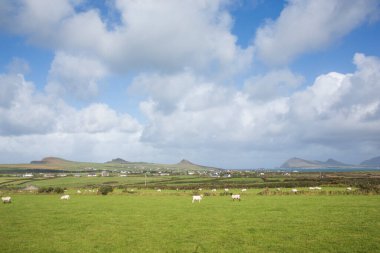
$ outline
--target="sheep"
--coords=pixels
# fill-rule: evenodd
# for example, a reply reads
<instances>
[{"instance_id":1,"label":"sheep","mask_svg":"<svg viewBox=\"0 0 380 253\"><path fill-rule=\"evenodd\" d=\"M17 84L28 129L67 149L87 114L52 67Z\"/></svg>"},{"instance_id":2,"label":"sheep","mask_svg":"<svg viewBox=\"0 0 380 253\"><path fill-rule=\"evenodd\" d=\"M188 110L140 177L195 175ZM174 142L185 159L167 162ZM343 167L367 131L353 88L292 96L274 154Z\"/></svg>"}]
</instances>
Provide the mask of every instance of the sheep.
<instances>
[{"instance_id":1,"label":"sheep","mask_svg":"<svg viewBox=\"0 0 380 253\"><path fill-rule=\"evenodd\" d=\"M298 191L298 190L294 188L291 190L293 193L297 193Z\"/></svg>"},{"instance_id":2,"label":"sheep","mask_svg":"<svg viewBox=\"0 0 380 253\"><path fill-rule=\"evenodd\" d=\"M244 188L244 189L241 190L241 192L246 192L248 190Z\"/></svg>"},{"instance_id":3,"label":"sheep","mask_svg":"<svg viewBox=\"0 0 380 253\"><path fill-rule=\"evenodd\" d=\"M157 189L157 192L161 192L161 189Z\"/></svg>"},{"instance_id":4,"label":"sheep","mask_svg":"<svg viewBox=\"0 0 380 253\"><path fill-rule=\"evenodd\" d=\"M227 192L230 190L227 188L225 188L224 191Z\"/></svg>"},{"instance_id":5,"label":"sheep","mask_svg":"<svg viewBox=\"0 0 380 253\"><path fill-rule=\"evenodd\" d=\"M68 195L63 195L63 197L62 195L60 199L63 200L69 200L70 198L70 196Z\"/></svg>"},{"instance_id":6,"label":"sheep","mask_svg":"<svg viewBox=\"0 0 380 253\"><path fill-rule=\"evenodd\" d=\"M3 197L1 198L4 204L7 203L11 203L11 197L9 196L5 197Z\"/></svg>"},{"instance_id":7,"label":"sheep","mask_svg":"<svg viewBox=\"0 0 380 253\"><path fill-rule=\"evenodd\" d=\"M233 202L235 199L240 201L241 199L240 200L240 195L238 194L234 194L236 195L231 195Z\"/></svg>"},{"instance_id":8,"label":"sheep","mask_svg":"<svg viewBox=\"0 0 380 253\"><path fill-rule=\"evenodd\" d=\"M81 191L79 190L76 191L78 192L76 193L81 194Z\"/></svg>"},{"instance_id":9,"label":"sheep","mask_svg":"<svg viewBox=\"0 0 380 253\"><path fill-rule=\"evenodd\" d=\"M200 204L200 202L202 199L202 195L194 195L192 198L192 203L194 203L194 201L198 201Z\"/></svg>"},{"instance_id":10,"label":"sheep","mask_svg":"<svg viewBox=\"0 0 380 253\"><path fill-rule=\"evenodd\" d=\"M347 191L351 191L352 189L352 187L347 187L346 189Z\"/></svg>"},{"instance_id":11,"label":"sheep","mask_svg":"<svg viewBox=\"0 0 380 253\"><path fill-rule=\"evenodd\" d=\"M201 191L204 189L200 188L197 190Z\"/></svg>"},{"instance_id":12,"label":"sheep","mask_svg":"<svg viewBox=\"0 0 380 253\"><path fill-rule=\"evenodd\" d=\"M216 189L213 189L210 191L215 192L216 192Z\"/></svg>"}]
</instances>

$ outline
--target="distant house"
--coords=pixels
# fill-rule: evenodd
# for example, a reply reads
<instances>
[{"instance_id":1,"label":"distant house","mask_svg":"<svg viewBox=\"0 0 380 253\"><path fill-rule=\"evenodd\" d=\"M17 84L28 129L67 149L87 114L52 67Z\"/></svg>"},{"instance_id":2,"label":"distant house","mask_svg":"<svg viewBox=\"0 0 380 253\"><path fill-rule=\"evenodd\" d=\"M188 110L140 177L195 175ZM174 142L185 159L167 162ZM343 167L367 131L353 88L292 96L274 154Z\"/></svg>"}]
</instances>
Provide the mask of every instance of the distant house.
<instances>
[{"instance_id":1,"label":"distant house","mask_svg":"<svg viewBox=\"0 0 380 253\"><path fill-rule=\"evenodd\" d=\"M211 173L209 174L211 178L212 177L219 177L219 174L216 172Z\"/></svg>"},{"instance_id":2,"label":"distant house","mask_svg":"<svg viewBox=\"0 0 380 253\"><path fill-rule=\"evenodd\" d=\"M102 171L101 174L102 177L107 177L111 174L107 171Z\"/></svg>"},{"instance_id":3,"label":"distant house","mask_svg":"<svg viewBox=\"0 0 380 253\"><path fill-rule=\"evenodd\" d=\"M33 177L33 174L31 173L26 173L22 175L24 176L22 177L28 178Z\"/></svg>"},{"instance_id":4,"label":"distant house","mask_svg":"<svg viewBox=\"0 0 380 253\"><path fill-rule=\"evenodd\" d=\"M34 192L38 191L38 187L31 185L29 185L23 189L24 191L33 192Z\"/></svg>"}]
</instances>

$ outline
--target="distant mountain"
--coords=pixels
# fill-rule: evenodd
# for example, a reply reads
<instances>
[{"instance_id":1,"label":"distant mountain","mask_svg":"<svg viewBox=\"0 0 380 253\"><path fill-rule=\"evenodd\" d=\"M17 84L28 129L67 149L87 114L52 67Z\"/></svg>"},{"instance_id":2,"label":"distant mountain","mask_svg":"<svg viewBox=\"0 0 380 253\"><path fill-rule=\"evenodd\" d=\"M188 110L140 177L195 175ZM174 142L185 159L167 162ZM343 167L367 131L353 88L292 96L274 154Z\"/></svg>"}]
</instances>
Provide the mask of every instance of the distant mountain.
<instances>
[{"instance_id":1,"label":"distant mountain","mask_svg":"<svg viewBox=\"0 0 380 253\"><path fill-rule=\"evenodd\" d=\"M327 166L338 166L336 167L345 166L350 166L352 165L346 164L341 162L330 158L331 159L329 159L325 162L321 162L321 164L323 164Z\"/></svg>"},{"instance_id":2,"label":"distant mountain","mask_svg":"<svg viewBox=\"0 0 380 253\"><path fill-rule=\"evenodd\" d=\"M280 166L282 167L280 168L310 168L308 167L315 168L320 167L320 163L316 161L310 161L295 157L288 160Z\"/></svg>"},{"instance_id":3,"label":"distant mountain","mask_svg":"<svg viewBox=\"0 0 380 253\"><path fill-rule=\"evenodd\" d=\"M34 164L57 164L68 163L72 163L72 161L71 161L56 157L48 157L44 158L40 161L32 161L29 163Z\"/></svg>"},{"instance_id":4,"label":"distant mountain","mask_svg":"<svg viewBox=\"0 0 380 253\"><path fill-rule=\"evenodd\" d=\"M380 156L376 157L375 157L368 160L366 160L360 163L360 165L369 166L380 166Z\"/></svg>"},{"instance_id":5,"label":"distant mountain","mask_svg":"<svg viewBox=\"0 0 380 253\"><path fill-rule=\"evenodd\" d=\"M181 165L192 165L199 166L185 159L183 159L178 163L176 164Z\"/></svg>"},{"instance_id":6,"label":"distant mountain","mask_svg":"<svg viewBox=\"0 0 380 253\"><path fill-rule=\"evenodd\" d=\"M119 158L114 158L116 159L112 159L112 160L105 163L112 163L121 164L125 164L129 163L129 162L123 159Z\"/></svg>"},{"instance_id":7,"label":"distant mountain","mask_svg":"<svg viewBox=\"0 0 380 253\"><path fill-rule=\"evenodd\" d=\"M339 161L332 159L331 158L324 162L322 161L312 161L294 157L288 160L283 164L282 163L281 168L314 168L333 167L350 167L351 165L343 163Z\"/></svg>"}]
</instances>

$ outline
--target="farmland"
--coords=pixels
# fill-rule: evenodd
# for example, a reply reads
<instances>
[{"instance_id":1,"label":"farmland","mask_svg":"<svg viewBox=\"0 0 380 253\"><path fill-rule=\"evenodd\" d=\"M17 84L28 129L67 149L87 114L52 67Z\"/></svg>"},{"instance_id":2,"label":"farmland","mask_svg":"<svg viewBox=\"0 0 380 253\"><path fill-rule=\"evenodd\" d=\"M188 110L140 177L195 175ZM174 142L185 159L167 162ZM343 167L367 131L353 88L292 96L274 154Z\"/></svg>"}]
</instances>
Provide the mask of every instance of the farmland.
<instances>
[{"instance_id":1,"label":"farmland","mask_svg":"<svg viewBox=\"0 0 380 253\"><path fill-rule=\"evenodd\" d=\"M380 248L380 215L378 211L380 207L380 196L260 196L253 193L242 197L242 202L232 202L228 196L215 196L205 197L200 204L191 202L191 193L181 194L149 191L138 195L112 194L108 196L90 195L73 195L69 201L61 201L57 195L43 195L25 194L15 195L13 203L0 206L1 227L0 232L0 252L378 252Z\"/></svg>"},{"instance_id":2,"label":"farmland","mask_svg":"<svg viewBox=\"0 0 380 253\"><path fill-rule=\"evenodd\" d=\"M232 177L211 177L206 174L161 176L141 174L131 174L125 177L113 175L105 177L88 177L83 174L79 177L70 174L64 177L57 176L46 178L37 173L31 178L25 178L13 175L1 175L0 180L0 196L12 196L12 204L0 204L0 252L380 252L380 217L379 172L371 172L337 173L293 173L289 176L283 173L269 172L263 176L259 173L231 172ZM23 190L30 185L43 189L58 187L64 188L71 197L68 201L60 200L60 194ZM94 190L103 185L113 186L113 191L106 196L98 195ZM204 194L201 203L190 203L193 194ZM230 196L232 192L241 194L242 201L232 201ZM320 186L322 190L310 190L308 186ZM297 187L298 193L291 192L292 187ZM248 189L247 192L240 192L243 187ZM229 188L228 194L224 190L225 186Z\"/></svg>"}]
</instances>

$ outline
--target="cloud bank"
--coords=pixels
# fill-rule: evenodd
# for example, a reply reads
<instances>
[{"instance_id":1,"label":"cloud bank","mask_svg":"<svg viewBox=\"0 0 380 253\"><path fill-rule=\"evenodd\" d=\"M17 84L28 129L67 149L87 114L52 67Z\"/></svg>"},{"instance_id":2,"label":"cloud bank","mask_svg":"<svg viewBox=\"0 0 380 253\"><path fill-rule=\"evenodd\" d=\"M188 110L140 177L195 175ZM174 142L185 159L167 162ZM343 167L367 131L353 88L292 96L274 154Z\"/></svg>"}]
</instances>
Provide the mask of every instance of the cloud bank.
<instances>
[{"instance_id":1,"label":"cloud bank","mask_svg":"<svg viewBox=\"0 0 380 253\"><path fill-rule=\"evenodd\" d=\"M346 162L357 163L359 157L367 158L378 155L380 148L380 99L377 94L380 89L380 61L378 57L356 53L353 57L354 71L347 73L330 72L321 74L311 83L306 83L306 78L287 65L301 55L321 50L342 39L357 27L376 20L380 8L378 1L360 0L354 5L346 1L288 1L279 17L267 21L258 28L250 46L242 49L232 31L234 19L228 8L234 1L220 0L211 1L195 0L157 2L152 0L118 0L107 2L114 16L110 19L103 10L94 8L86 1L57 0L53 2L18 0L0 2L0 28L9 34L23 38L28 46L44 48L53 54L46 84L35 84L27 75L34 68L21 58L15 58L8 66L8 72L0 74L0 158L2 162L27 161L53 155L75 160L104 162L118 156L137 161L176 162L184 157L198 163L224 167L277 166L291 156L325 160L327 155ZM113 89L114 85L110 80L117 75L121 80L123 90L117 90L122 100L137 100L138 108L114 108L102 98L101 89ZM81 101L78 106L73 99Z\"/></svg>"}]
</instances>

